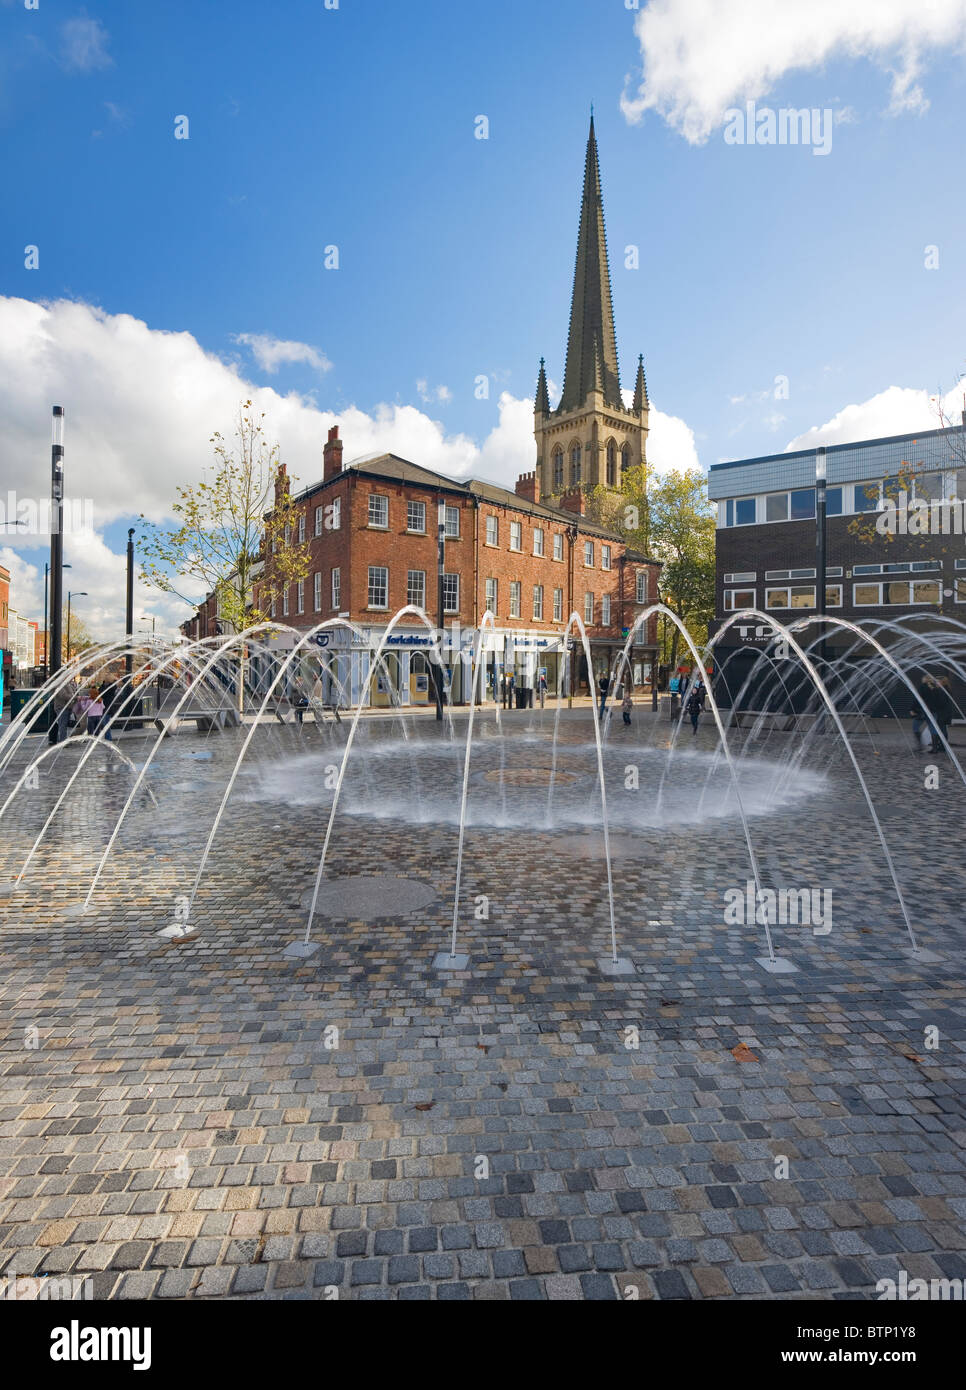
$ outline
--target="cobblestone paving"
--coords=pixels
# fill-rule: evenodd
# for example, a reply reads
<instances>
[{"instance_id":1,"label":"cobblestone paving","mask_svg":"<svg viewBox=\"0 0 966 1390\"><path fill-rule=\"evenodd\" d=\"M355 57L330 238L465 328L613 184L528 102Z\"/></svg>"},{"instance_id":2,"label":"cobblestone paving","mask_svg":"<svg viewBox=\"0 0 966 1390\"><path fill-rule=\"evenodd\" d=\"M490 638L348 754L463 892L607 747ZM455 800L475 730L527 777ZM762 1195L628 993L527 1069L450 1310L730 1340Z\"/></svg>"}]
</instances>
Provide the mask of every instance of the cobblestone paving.
<instances>
[{"instance_id":1,"label":"cobblestone paving","mask_svg":"<svg viewBox=\"0 0 966 1390\"><path fill-rule=\"evenodd\" d=\"M260 802L257 781L243 772L217 835L191 916L199 934L182 944L158 938L179 894L190 893L201 850L245 732L167 741L133 803L86 916L66 914L84 895L134 779L113 751L95 750L35 854L20 894L0 899L0 1275L89 1276L98 1298L617 1299L632 1285L641 1299L872 1298L881 1277L966 1277L962 874L957 856L966 790L944 763L938 789L924 788L923 762L900 737L856 735L855 744L921 940L939 960L914 959L862 791L835 740L814 738L804 763L823 788L750 821L765 884L832 889L833 932L775 926L776 949L800 967L793 975L764 973L762 927L725 926L722 893L750 877L737 816L613 832L614 890L620 948L637 966L633 977L604 978L597 963L611 948L600 831L574 823L562 832L476 824L466 833L458 949L471 957L466 972L438 974L432 958L449 945L457 839L448 817L462 748L378 760L376 744L400 731L376 721L359 729L355 773L372 794L385 767L426 823L338 815L325 877L386 873L422 882L437 895L428 907L363 923L318 916L314 957L292 961L282 951L302 935L332 794ZM14 875L82 753L78 744L47 758L2 819L0 873ZM302 747L336 761L348 729L258 729L250 764L277 779ZM591 803L596 783L587 711L562 718L560 766L575 773L567 795ZM534 736L504 749L506 767L549 767L551 711L515 716ZM633 730L611 729L611 757L623 772L645 741L662 750L671 725L639 715ZM713 730L704 727L675 760L664 793L672 806L699 793L692 750L713 751ZM788 756L787 734L748 747L755 759ZM139 766L152 743L131 735L118 745ZM5 796L28 763L22 751L0 787ZM509 795L540 795L536 773ZM421 747L439 736L421 723ZM757 1060L732 1055L744 1042Z\"/></svg>"}]
</instances>

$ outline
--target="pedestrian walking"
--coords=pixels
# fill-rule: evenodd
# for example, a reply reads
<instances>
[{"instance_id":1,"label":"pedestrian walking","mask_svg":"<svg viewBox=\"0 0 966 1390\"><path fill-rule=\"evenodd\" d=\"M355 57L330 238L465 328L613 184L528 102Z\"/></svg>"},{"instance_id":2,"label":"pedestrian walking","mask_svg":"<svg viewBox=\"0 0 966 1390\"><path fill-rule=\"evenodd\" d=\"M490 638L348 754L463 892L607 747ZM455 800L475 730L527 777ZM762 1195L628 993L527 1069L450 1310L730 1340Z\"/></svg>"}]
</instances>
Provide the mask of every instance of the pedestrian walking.
<instances>
[{"instance_id":1,"label":"pedestrian walking","mask_svg":"<svg viewBox=\"0 0 966 1390\"><path fill-rule=\"evenodd\" d=\"M90 689L84 689L79 694L72 709L70 723L73 728L79 725L84 726L88 708L91 704L92 698Z\"/></svg>"},{"instance_id":2,"label":"pedestrian walking","mask_svg":"<svg viewBox=\"0 0 966 1390\"><path fill-rule=\"evenodd\" d=\"M631 722L631 716L633 709L633 701L630 688L629 686L625 688L622 701L622 712L623 722L625 726L630 726Z\"/></svg>"},{"instance_id":3,"label":"pedestrian walking","mask_svg":"<svg viewBox=\"0 0 966 1390\"><path fill-rule=\"evenodd\" d=\"M540 705L541 709L545 708L545 701L547 690L547 679L545 674L541 672L538 682L539 695Z\"/></svg>"},{"instance_id":4,"label":"pedestrian walking","mask_svg":"<svg viewBox=\"0 0 966 1390\"><path fill-rule=\"evenodd\" d=\"M48 739L51 746L68 738L71 716L71 710L76 694L76 688L72 680L68 680L65 684L61 686L51 699L52 715L48 731Z\"/></svg>"},{"instance_id":5,"label":"pedestrian walking","mask_svg":"<svg viewBox=\"0 0 966 1390\"><path fill-rule=\"evenodd\" d=\"M604 715L607 695L610 687L610 683L606 674L602 674L599 679L598 685L600 696L600 718L602 719Z\"/></svg>"},{"instance_id":6,"label":"pedestrian walking","mask_svg":"<svg viewBox=\"0 0 966 1390\"><path fill-rule=\"evenodd\" d=\"M923 735L926 730L932 733L928 712L928 704L926 698L926 692L932 683L932 678L925 674L921 679L918 686L920 698L920 703L914 707L912 729L914 741L915 751L920 753L924 748Z\"/></svg>"},{"instance_id":7,"label":"pedestrian walking","mask_svg":"<svg viewBox=\"0 0 966 1390\"><path fill-rule=\"evenodd\" d=\"M948 732L949 726L957 711L956 705L952 698L949 679L944 677L936 682L936 703L934 713L938 731L942 739L942 743L938 736L934 736L932 752L945 751L945 747L948 743Z\"/></svg>"},{"instance_id":8,"label":"pedestrian walking","mask_svg":"<svg viewBox=\"0 0 966 1390\"><path fill-rule=\"evenodd\" d=\"M691 723L693 735L697 734L699 718L702 711L702 701L697 689L693 689L685 707Z\"/></svg>"},{"instance_id":9,"label":"pedestrian walking","mask_svg":"<svg viewBox=\"0 0 966 1390\"><path fill-rule=\"evenodd\" d=\"M107 741L113 741L110 728L104 721L105 711L105 705L100 693L96 688L92 688L85 710L87 734L91 737L96 737L104 726L104 736Z\"/></svg>"}]
</instances>

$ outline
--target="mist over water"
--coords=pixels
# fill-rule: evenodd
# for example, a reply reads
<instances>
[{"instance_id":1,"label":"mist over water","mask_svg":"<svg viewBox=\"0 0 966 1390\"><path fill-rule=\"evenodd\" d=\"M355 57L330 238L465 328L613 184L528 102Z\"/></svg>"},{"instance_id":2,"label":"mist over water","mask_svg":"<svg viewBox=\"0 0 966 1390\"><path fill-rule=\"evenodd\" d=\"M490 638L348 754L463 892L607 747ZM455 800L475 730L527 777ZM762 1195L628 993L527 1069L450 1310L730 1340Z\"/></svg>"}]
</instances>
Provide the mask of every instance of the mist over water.
<instances>
[{"instance_id":1,"label":"mist over water","mask_svg":"<svg viewBox=\"0 0 966 1390\"><path fill-rule=\"evenodd\" d=\"M600 827L601 809L594 742L559 742L551 794L552 747L549 738L514 732L507 736L488 734L473 742L466 825L541 832ZM659 799L658 789L668 761L668 751L621 739L603 749L609 826L624 830L685 827L740 814L732 773L719 754L677 747ZM338 813L367 819L459 826L464 743L459 737L449 744L414 737L359 743L352 749L342 788ZM247 801L301 807L329 808L342 752L335 748L328 752L298 752L249 769L235 795ZM760 816L822 794L827 782L822 774L797 768L791 776L786 763L744 756L736 764L739 794L746 816Z\"/></svg>"}]
</instances>

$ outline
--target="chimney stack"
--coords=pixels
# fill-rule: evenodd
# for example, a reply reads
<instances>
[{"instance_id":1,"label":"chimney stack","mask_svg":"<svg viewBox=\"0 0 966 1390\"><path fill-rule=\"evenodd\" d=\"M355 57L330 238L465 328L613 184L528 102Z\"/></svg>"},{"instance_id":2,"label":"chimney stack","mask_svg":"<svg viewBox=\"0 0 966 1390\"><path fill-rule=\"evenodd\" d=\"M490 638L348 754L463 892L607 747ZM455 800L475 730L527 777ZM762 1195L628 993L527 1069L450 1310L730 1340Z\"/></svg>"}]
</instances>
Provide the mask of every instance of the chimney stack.
<instances>
[{"instance_id":1,"label":"chimney stack","mask_svg":"<svg viewBox=\"0 0 966 1390\"><path fill-rule=\"evenodd\" d=\"M515 486L515 491L517 495L535 504L540 502L540 491L539 478L535 472L520 474Z\"/></svg>"},{"instance_id":2,"label":"chimney stack","mask_svg":"<svg viewBox=\"0 0 966 1390\"><path fill-rule=\"evenodd\" d=\"M285 463L280 463L277 468L274 486L275 500L277 506L288 493L290 486Z\"/></svg>"},{"instance_id":3,"label":"chimney stack","mask_svg":"<svg viewBox=\"0 0 966 1390\"><path fill-rule=\"evenodd\" d=\"M578 487L565 492L559 499L559 507L573 513L578 516L584 516L586 509L586 497L584 492Z\"/></svg>"},{"instance_id":4,"label":"chimney stack","mask_svg":"<svg viewBox=\"0 0 966 1390\"><path fill-rule=\"evenodd\" d=\"M339 428L336 424L329 429L328 438L323 451L324 464L323 481L327 481L341 473L342 469L343 444L339 437Z\"/></svg>"}]
</instances>

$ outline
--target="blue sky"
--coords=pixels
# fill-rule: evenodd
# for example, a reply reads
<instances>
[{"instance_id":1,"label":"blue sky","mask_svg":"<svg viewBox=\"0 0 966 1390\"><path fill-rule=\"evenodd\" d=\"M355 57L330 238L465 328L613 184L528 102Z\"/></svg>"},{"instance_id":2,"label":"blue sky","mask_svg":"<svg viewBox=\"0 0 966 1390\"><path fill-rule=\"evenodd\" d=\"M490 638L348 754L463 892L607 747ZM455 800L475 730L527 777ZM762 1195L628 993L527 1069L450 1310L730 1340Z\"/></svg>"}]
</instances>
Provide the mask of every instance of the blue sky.
<instances>
[{"instance_id":1,"label":"blue sky","mask_svg":"<svg viewBox=\"0 0 966 1390\"><path fill-rule=\"evenodd\" d=\"M763 26L757 0L721 0L723 34L698 34L699 0L657 0L635 12L619 0L493 0L485 6L358 0L215 4L41 3L36 11L0 0L0 123L6 196L0 205L0 296L40 303L66 300L143 321L148 335L187 334L206 353L273 401L297 393L301 416L341 417L348 458L374 441L349 427L349 407L399 432L398 453L419 445L421 422L386 411L410 408L436 423L442 455L417 459L443 467L451 441L452 469L500 475L500 428L516 434L500 482L526 465L526 412L506 405L532 396L539 356L561 383L589 105L595 103L623 384L631 387L637 352L644 351L653 406L682 425L651 434L659 465L773 453L821 426L871 433L928 427L916 393L950 389L963 367L965 193L959 168L964 89L962 0L940 0L937 30L906 0L881 0L881 29L851 0L802 6L792 43ZM45 467L50 392L68 391L68 458L98 505L105 575L131 517L202 466L210 430L228 426L219 387L191 404L199 440L171 460L157 444L198 382L188 342L179 373L145 356L147 439L132 435L109 498L98 495L98 461L111 434L113 364L103 325L88 340L79 321L37 359L40 380L0 399L8 424L0 461L21 492L31 487L27 450ZM720 111L751 96L762 106L825 108L838 113L827 157L807 147L727 145ZM302 361L274 362L258 339L302 345ZM25 538L15 543L27 565L43 554ZM624 247L639 246L640 269L624 268ZM339 270L324 268L324 247L339 246ZM24 269L25 246L39 247L39 270ZM189 140L173 138L179 115L189 117ZM477 116L488 117L489 139L473 138ZM488 400L473 391L481 373L491 382ZM309 455L297 470L306 481L318 469ZM938 269L925 269L928 246L938 247ZM642 112L633 107L647 65Z\"/></svg>"}]
</instances>

